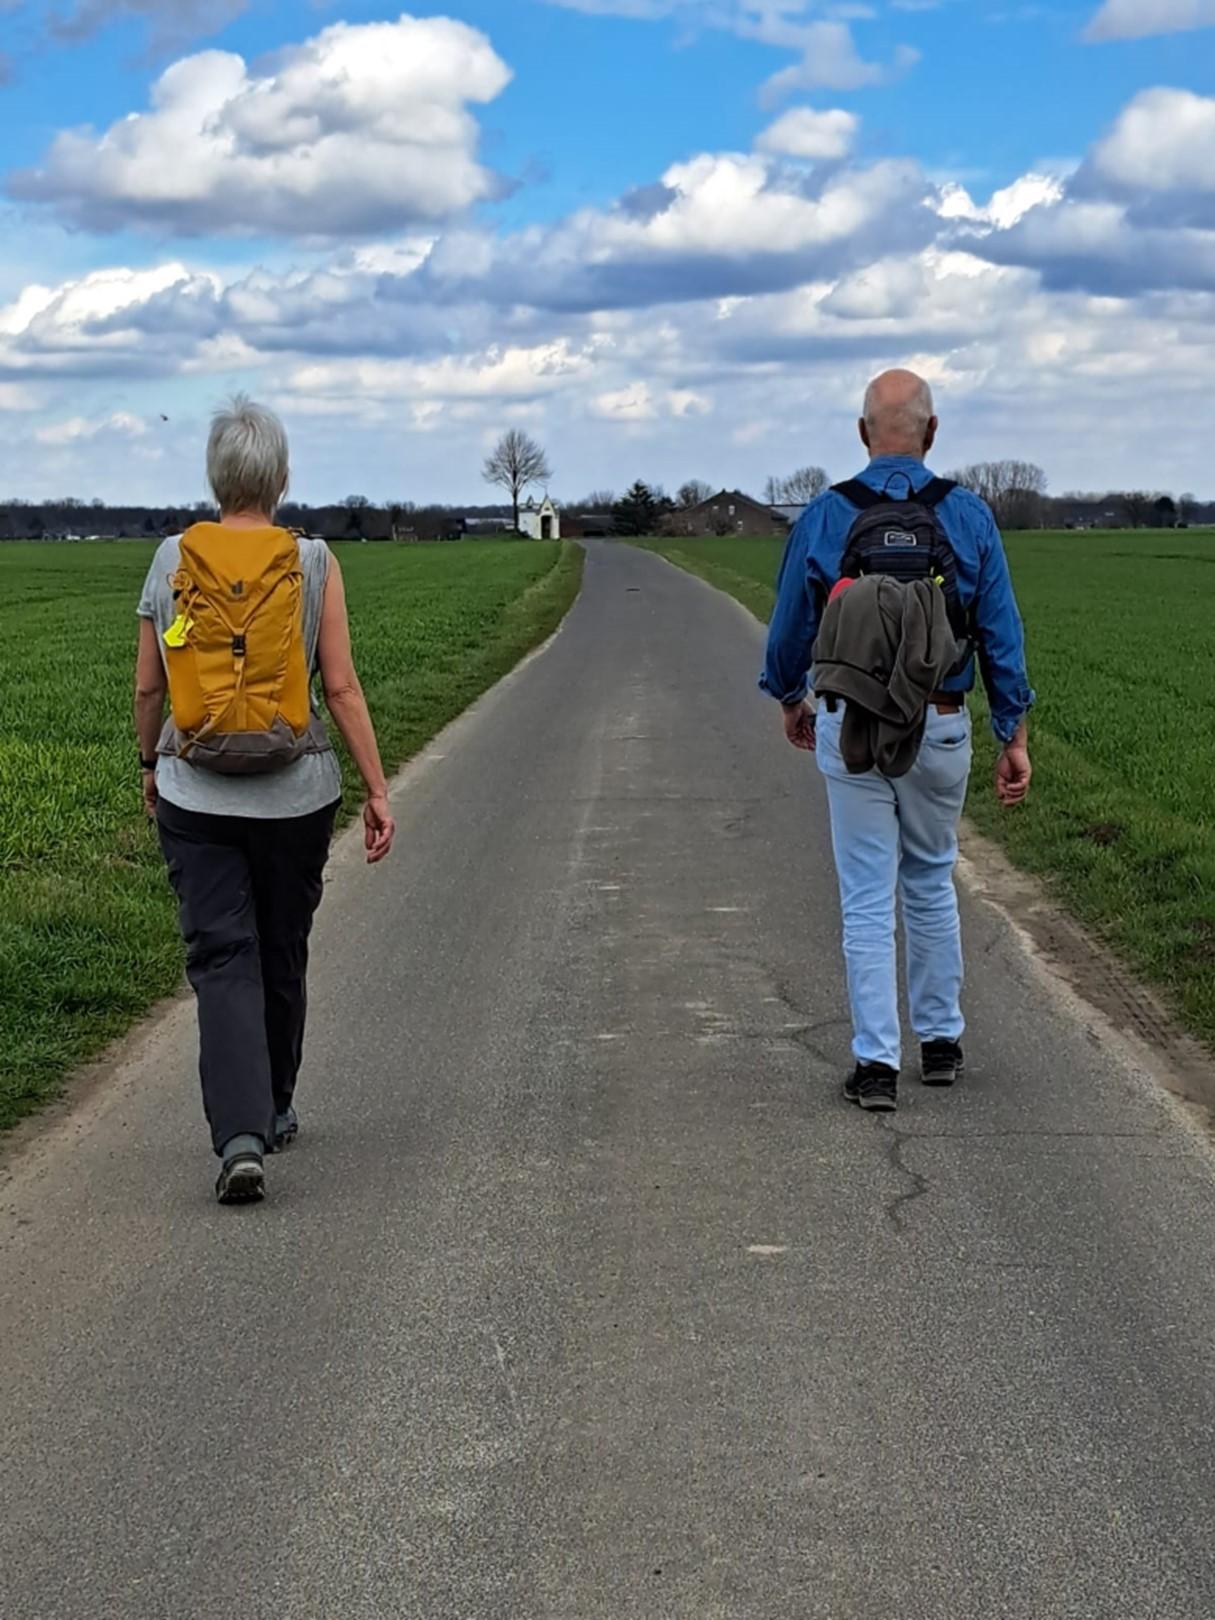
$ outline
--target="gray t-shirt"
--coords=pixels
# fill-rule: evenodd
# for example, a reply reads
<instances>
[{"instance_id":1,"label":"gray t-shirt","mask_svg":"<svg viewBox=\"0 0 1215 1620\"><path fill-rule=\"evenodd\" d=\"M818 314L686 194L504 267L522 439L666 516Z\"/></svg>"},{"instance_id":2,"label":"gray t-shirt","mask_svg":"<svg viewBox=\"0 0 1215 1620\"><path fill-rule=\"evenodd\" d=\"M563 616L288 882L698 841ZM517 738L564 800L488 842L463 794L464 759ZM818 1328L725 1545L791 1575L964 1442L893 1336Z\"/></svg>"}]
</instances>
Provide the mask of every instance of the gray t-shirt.
<instances>
[{"instance_id":1,"label":"gray t-shirt","mask_svg":"<svg viewBox=\"0 0 1215 1620\"><path fill-rule=\"evenodd\" d=\"M259 819L286 819L314 813L336 802L341 792L340 768L333 751L309 754L279 771L260 776L225 776L170 756L160 755L156 775L158 793L171 803L187 811ZM164 540L154 556L137 610L139 615L154 622L163 662L166 658L163 636L177 615L170 582L180 567L180 535ZM324 541L304 538L298 541L304 578L304 636L309 669L315 673L323 597L332 557Z\"/></svg>"}]
</instances>

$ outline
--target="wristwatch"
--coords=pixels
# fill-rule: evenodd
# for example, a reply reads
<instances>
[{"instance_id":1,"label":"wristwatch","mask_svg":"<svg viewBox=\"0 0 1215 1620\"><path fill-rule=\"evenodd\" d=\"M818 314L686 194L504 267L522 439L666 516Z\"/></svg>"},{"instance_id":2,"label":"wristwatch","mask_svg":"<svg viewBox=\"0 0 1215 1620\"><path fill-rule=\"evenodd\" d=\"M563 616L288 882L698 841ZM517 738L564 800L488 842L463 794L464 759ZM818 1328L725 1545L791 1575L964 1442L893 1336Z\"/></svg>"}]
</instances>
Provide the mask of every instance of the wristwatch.
<instances>
[{"instance_id":1,"label":"wristwatch","mask_svg":"<svg viewBox=\"0 0 1215 1620\"><path fill-rule=\"evenodd\" d=\"M154 757L150 759L144 758L141 754L140 759L140 766L143 771L156 771L158 760Z\"/></svg>"}]
</instances>

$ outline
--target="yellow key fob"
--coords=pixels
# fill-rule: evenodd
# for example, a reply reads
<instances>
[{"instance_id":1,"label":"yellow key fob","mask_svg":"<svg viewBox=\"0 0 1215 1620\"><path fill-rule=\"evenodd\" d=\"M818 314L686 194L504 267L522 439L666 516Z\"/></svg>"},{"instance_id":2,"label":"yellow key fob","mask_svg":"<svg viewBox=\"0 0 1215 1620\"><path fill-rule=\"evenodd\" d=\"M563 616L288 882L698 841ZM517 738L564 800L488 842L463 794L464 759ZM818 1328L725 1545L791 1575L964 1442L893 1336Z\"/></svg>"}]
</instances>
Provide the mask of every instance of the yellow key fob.
<instances>
[{"instance_id":1,"label":"yellow key fob","mask_svg":"<svg viewBox=\"0 0 1215 1620\"><path fill-rule=\"evenodd\" d=\"M180 614L166 631L163 638L166 645L172 649L178 649L186 646L188 633L193 627L193 621L189 621L184 614Z\"/></svg>"}]
</instances>

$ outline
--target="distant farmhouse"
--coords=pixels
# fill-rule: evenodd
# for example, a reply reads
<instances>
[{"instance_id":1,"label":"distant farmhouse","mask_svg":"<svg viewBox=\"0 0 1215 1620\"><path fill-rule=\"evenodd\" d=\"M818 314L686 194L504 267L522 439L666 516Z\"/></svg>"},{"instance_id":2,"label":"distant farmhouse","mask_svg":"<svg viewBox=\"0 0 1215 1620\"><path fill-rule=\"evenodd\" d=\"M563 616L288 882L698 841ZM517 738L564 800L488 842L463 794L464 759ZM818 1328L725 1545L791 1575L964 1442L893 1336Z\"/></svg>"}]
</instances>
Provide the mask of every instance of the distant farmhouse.
<instances>
[{"instance_id":1,"label":"distant farmhouse","mask_svg":"<svg viewBox=\"0 0 1215 1620\"><path fill-rule=\"evenodd\" d=\"M616 519L611 512L582 512L572 508L560 507L547 496L540 505L530 502L520 513L520 532L525 537L535 539L573 539L610 537L616 533Z\"/></svg>"},{"instance_id":2,"label":"distant farmhouse","mask_svg":"<svg viewBox=\"0 0 1215 1620\"><path fill-rule=\"evenodd\" d=\"M460 532L465 536L493 536L510 535L510 516L473 514L462 517L459 521Z\"/></svg>"},{"instance_id":3,"label":"distant farmhouse","mask_svg":"<svg viewBox=\"0 0 1215 1620\"><path fill-rule=\"evenodd\" d=\"M787 530L800 518L804 506L770 506L755 500L739 491L724 490L695 506L671 513L665 525L671 533L702 536L735 534L767 536Z\"/></svg>"},{"instance_id":4,"label":"distant farmhouse","mask_svg":"<svg viewBox=\"0 0 1215 1620\"><path fill-rule=\"evenodd\" d=\"M616 533L616 520L611 512L585 512L572 508L565 508L547 498L539 507L532 503L520 510L520 535L524 538L576 539L609 537ZM494 510L492 514L472 513L459 520L463 533L470 536L510 534L510 509Z\"/></svg>"},{"instance_id":5,"label":"distant farmhouse","mask_svg":"<svg viewBox=\"0 0 1215 1620\"><path fill-rule=\"evenodd\" d=\"M564 539L603 538L614 536L617 531L617 520L612 512L580 512L565 508L561 513L561 532Z\"/></svg>"}]
</instances>

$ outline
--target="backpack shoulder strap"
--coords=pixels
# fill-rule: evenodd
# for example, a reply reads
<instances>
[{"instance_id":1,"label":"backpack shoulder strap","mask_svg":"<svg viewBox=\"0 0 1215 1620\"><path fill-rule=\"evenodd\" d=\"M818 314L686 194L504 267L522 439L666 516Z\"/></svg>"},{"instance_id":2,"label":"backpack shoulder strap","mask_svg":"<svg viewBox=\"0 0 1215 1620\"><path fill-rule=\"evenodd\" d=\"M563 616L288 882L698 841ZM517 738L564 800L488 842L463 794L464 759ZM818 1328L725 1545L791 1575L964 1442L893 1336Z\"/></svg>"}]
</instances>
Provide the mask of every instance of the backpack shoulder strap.
<instances>
[{"instance_id":1,"label":"backpack shoulder strap","mask_svg":"<svg viewBox=\"0 0 1215 1620\"><path fill-rule=\"evenodd\" d=\"M916 503L933 511L943 500L958 487L956 481L937 477L932 479L912 496Z\"/></svg>"},{"instance_id":2,"label":"backpack shoulder strap","mask_svg":"<svg viewBox=\"0 0 1215 1620\"><path fill-rule=\"evenodd\" d=\"M869 510L881 505L889 504L890 496L881 491L876 491L859 479L854 479L832 486L832 492L838 494L862 511Z\"/></svg>"}]
</instances>

